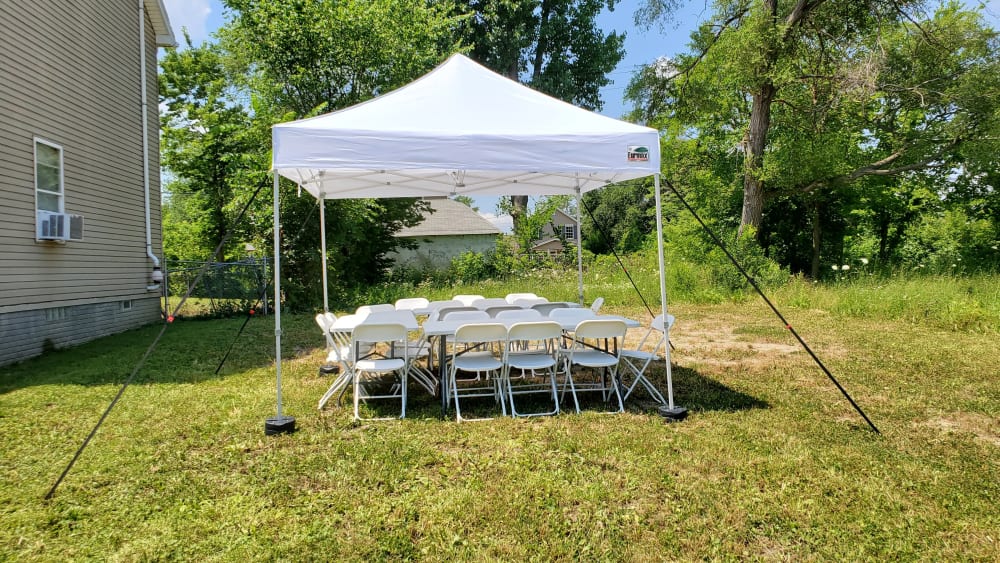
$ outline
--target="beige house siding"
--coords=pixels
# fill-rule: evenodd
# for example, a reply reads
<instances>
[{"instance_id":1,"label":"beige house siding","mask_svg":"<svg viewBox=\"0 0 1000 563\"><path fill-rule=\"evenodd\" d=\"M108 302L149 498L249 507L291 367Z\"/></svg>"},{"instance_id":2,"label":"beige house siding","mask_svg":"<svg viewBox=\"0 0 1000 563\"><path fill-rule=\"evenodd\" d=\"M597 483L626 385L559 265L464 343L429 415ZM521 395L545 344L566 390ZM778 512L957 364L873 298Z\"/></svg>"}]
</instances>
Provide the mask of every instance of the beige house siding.
<instances>
[{"instance_id":1,"label":"beige house siding","mask_svg":"<svg viewBox=\"0 0 1000 563\"><path fill-rule=\"evenodd\" d=\"M19 2L0 0L0 201L0 364L39 352L41 341L66 345L107 334L154 321L159 317L159 293L146 291L152 266L146 255L145 242L138 11L137 3L82 0L71 2ZM35 242L34 138L60 145L63 153L64 212L85 216L84 241ZM153 252L162 257L160 211L157 66L157 31L146 14L147 117L149 129L150 196ZM46 308L81 307L69 316L79 323L45 323ZM129 314L118 314L122 300L134 300ZM19 356L10 350L27 350Z\"/></svg>"}]
</instances>

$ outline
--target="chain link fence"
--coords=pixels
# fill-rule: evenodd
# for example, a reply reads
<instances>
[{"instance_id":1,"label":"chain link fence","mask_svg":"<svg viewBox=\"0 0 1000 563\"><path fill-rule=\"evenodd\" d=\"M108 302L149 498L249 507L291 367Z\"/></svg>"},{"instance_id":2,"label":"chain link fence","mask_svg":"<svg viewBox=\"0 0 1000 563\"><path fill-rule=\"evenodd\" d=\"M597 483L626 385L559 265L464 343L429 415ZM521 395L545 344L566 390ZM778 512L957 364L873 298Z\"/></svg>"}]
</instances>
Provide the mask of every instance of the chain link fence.
<instances>
[{"instance_id":1,"label":"chain link fence","mask_svg":"<svg viewBox=\"0 0 1000 563\"><path fill-rule=\"evenodd\" d=\"M205 273L178 314L184 316L226 316L243 313L257 306L265 316L269 308L269 259L265 257L260 259L250 258L234 262L210 262ZM164 263L166 312L171 313L207 262L200 261L169 260Z\"/></svg>"}]
</instances>

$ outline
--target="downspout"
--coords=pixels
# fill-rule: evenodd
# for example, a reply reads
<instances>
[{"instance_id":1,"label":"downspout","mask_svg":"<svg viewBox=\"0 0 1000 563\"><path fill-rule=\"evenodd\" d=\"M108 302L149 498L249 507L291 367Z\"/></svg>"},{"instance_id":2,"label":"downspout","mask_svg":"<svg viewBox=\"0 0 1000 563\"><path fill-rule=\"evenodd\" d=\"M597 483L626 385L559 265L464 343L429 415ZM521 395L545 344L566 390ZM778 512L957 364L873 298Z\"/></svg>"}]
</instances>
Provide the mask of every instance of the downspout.
<instances>
[{"instance_id":1,"label":"downspout","mask_svg":"<svg viewBox=\"0 0 1000 563\"><path fill-rule=\"evenodd\" d=\"M145 27L145 21L144 0L138 0L138 13L140 60L140 100L142 132L144 204L145 216L145 240L146 254L153 264L153 270L150 278L154 283L146 287L147 291L156 291L160 289L160 283L163 279L160 262L152 250L150 191L148 114Z\"/></svg>"}]
</instances>

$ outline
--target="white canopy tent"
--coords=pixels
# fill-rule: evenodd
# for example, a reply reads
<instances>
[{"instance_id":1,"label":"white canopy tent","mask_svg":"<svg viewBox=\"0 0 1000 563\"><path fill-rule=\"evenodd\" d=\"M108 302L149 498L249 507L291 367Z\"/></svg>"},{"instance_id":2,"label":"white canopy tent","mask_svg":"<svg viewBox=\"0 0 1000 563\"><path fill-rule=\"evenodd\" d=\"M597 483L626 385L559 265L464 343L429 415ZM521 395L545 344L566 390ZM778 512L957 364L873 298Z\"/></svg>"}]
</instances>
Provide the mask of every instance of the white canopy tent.
<instances>
[{"instance_id":1,"label":"white canopy tent","mask_svg":"<svg viewBox=\"0 0 1000 563\"><path fill-rule=\"evenodd\" d=\"M659 136L657 130L602 116L549 97L488 70L458 53L434 70L410 84L365 103L317 117L273 126L275 323L278 417L282 418L281 385L279 175L291 179L317 199L420 197L448 195L577 195L615 182L654 175L655 183L662 313L667 315L661 220ZM666 356L669 409L674 409L668 346Z\"/></svg>"}]
</instances>

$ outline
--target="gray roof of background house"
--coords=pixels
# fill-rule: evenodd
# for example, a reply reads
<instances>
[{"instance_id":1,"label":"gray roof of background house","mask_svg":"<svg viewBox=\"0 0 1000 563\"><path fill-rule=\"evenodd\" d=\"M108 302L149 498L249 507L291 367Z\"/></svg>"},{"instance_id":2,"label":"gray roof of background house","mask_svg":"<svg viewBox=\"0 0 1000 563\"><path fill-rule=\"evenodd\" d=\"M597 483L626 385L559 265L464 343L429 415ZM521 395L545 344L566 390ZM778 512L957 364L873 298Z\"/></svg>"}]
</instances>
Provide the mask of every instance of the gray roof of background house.
<instances>
[{"instance_id":1,"label":"gray roof of background house","mask_svg":"<svg viewBox=\"0 0 1000 563\"><path fill-rule=\"evenodd\" d=\"M424 198L435 212L425 214L425 219L419 224L413 227L401 229L395 236L400 237L440 236L451 235L486 234L502 234L499 229L468 206L443 196L442 198Z\"/></svg>"}]
</instances>

